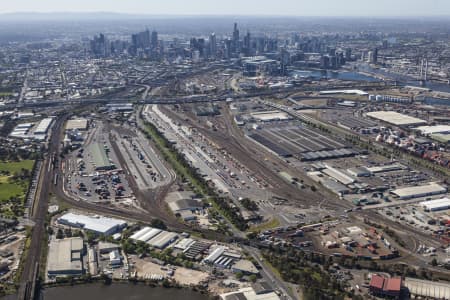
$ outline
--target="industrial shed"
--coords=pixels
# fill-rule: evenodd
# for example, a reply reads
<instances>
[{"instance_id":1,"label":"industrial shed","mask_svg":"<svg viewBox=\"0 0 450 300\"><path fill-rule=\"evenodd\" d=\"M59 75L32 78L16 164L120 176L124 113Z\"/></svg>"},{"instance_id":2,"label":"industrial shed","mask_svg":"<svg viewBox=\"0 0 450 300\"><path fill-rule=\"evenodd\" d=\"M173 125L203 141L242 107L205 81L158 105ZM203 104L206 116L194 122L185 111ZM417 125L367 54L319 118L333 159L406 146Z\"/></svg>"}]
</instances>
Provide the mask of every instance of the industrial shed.
<instances>
[{"instance_id":1,"label":"industrial shed","mask_svg":"<svg viewBox=\"0 0 450 300\"><path fill-rule=\"evenodd\" d=\"M79 228L90 231L97 234L111 235L120 231L127 226L126 222L122 220L100 216L91 216L72 213L67 213L57 219L57 222L60 224Z\"/></svg>"},{"instance_id":2,"label":"industrial shed","mask_svg":"<svg viewBox=\"0 0 450 300\"><path fill-rule=\"evenodd\" d=\"M95 167L95 169L99 171L102 170L110 170L115 168L115 165L111 162L110 161L106 153L104 146L99 143L93 143L88 147L88 151L91 153Z\"/></svg>"},{"instance_id":3,"label":"industrial shed","mask_svg":"<svg viewBox=\"0 0 450 300\"><path fill-rule=\"evenodd\" d=\"M53 122L53 118L46 118L42 120L41 120L34 131L34 135L46 135L49 129Z\"/></svg>"},{"instance_id":4,"label":"industrial shed","mask_svg":"<svg viewBox=\"0 0 450 300\"><path fill-rule=\"evenodd\" d=\"M400 199L409 199L430 196L435 195L442 194L447 192L447 188L444 187L436 183L429 183L428 185L418 186L407 187L394 190L391 193L398 197Z\"/></svg>"},{"instance_id":5,"label":"industrial shed","mask_svg":"<svg viewBox=\"0 0 450 300\"><path fill-rule=\"evenodd\" d=\"M351 175L357 177L367 177L371 176L372 173L366 168L364 167L354 167L356 168L351 168L347 169L347 172Z\"/></svg>"},{"instance_id":6,"label":"industrial shed","mask_svg":"<svg viewBox=\"0 0 450 300\"><path fill-rule=\"evenodd\" d=\"M130 237L131 240L136 241L146 242L153 238L162 232L162 230L150 227L145 227L135 233Z\"/></svg>"},{"instance_id":7,"label":"industrial shed","mask_svg":"<svg viewBox=\"0 0 450 300\"><path fill-rule=\"evenodd\" d=\"M450 209L450 199L446 197L446 198L439 199L421 202L420 203L421 206L427 211L437 211Z\"/></svg>"},{"instance_id":8,"label":"industrial shed","mask_svg":"<svg viewBox=\"0 0 450 300\"><path fill-rule=\"evenodd\" d=\"M83 118L79 118L81 119L76 119L68 120L65 129L67 131L76 130L83 131L87 130L88 126L88 120Z\"/></svg>"},{"instance_id":9,"label":"industrial shed","mask_svg":"<svg viewBox=\"0 0 450 300\"><path fill-rule=\"evenodd\" d=\"M56 239L51 241L49 249L47 267L47 272L49 277L64 276L74 276L83 274L83 267L82 258L84 250L83 239L78 237L73 237L75 238L70 238L58 240Z\"/></svg>"},{"instance_id":10,"label":"industrial shed","mask_svg":"<svg viewBox=\"0 0 450 300\"><path fill-rule=\"evenodd\" d=\"M375 119L394 125L399 126L408 126L423 125L427 123L426 121L418 118L413 117L392 111L376 111L372 112L368 112L367 115L368 116Z\"/></svg>"},{"instance_id":11,"label":"industrial shed","mask_svg":"<svg viewBox=\"0 0 450 300\"><path fill-rule=\"evenodd\" d=\"M242 259L237 261L236 261L234 265L231 268L234 273L242 272L244 274L259 274L259 270L256 267L251 261Z\"/></svg>"},{"instance_id":12,"label":"industrial shed","mask_svg":"<svg viewBox=\"0 0 450 300\"><path fill-rule=\"evenodd\" d=\"M151 246L159 249L163 249L165 248L172 243L177 239L178 239L178 234L171 232L163 231L155 237L146 242Z\"/></svg>"}]
</instances>

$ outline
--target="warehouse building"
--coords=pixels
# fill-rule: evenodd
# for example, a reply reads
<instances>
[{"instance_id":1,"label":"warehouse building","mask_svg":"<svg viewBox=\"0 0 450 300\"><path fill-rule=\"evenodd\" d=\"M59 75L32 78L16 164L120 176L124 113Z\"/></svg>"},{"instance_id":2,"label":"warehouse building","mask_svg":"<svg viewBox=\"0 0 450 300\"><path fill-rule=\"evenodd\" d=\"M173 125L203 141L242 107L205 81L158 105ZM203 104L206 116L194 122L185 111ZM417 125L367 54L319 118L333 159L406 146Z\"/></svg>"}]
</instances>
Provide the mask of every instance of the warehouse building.
<instances>
[{"instance_id":1,"label":"warehouse building","mask_svg":"<svg viewBox=\"0 0 450 300\"><path fill-rule=\"evenodd\" d=\"M97 234L112 235L123 230L127 225L125 221L117 219L100 216L90 216L72 213L67 213L57 219L57 223L68 226L79 228L90 231Z\"/></svg>"},{"instance_id":2,"label":"warehouse building","mask_svg":"<svg viewBox=\"0 0 450 300\"><path fill-rule=\"evenodd\" d=\"M405 199L410 199L435 195L442 194L447 192L447 188L444 187L436 183L429 183L428 185L418 186L407 187L394 190L391 193L396 196L400 199L404 200Z\"/></svg>"},{"instance_id":3,"label":"warehouse building","mask_svg":"<svg viewBox=\"0 0 450 300\"><path fill-rule=\"evenodd\" d=\"M446 197L446 198L439 199L421 202L420 201L420 205L424 208L425 211L437 211L450 209L450 199Z\"/></svg>"},{"instance_id":4,"label":"warehouse building","mask_svg":"<svg viewBox=\"0 0 450 300\"><path fill-rule=\"evenodd\" d=\"M67 276L78 276L83 274L83 264L82 259L84 252L83 238L75 237L73 238L68 238L59 240L55 239L50 242L48 257L47 268L47 272L49 277Z\"/></svg>"},{"instance_id":5,"label":"warehouse building","mask_svg":"<svg viewBox=\"0 0 450 300\"><path fill-rule=\"evenodd\" d=\"M242 273L246 275L257 274L259 274L259 270L256 267L251 261L243 259L236 261L232 267L231 268L232 272L237 273Z\"/></svg>"},{"instance_id":6,"label":"warehouse building","mask_svg":"<svg viewBox=\"0 0 450 300\"><path fill-rule=\"evenodd\" d=\"M53 118L46 118L42 120L41 120L34 131L34 135L45 135L47 134L49 129L53 122Z\"/></svg>"},{"instance_id":7,"label":"warehouse building","mask_svg":"<svg viewBox=\"0 0 450 300\"><path fill-rule=\"evenodd\" d=\"M286 113L278 111L262 111L264 112L259 112L251 113L251 116L255 119L262 122L282 121L288 120L292 118Z\"/></svg>"},{"instance_id":8,"label":"warehouse building","mask_svg":"<svg viewBox=\"0 0 450 300\"><path fill-rule=\"evenodd\" d=\"M106 107L110 112L128 112L133 111L133 104L131 103L110 103L112 104L107 104Z\"/></svg>"},{"instance_id":9,"label":"warehouse building","mask_svg":"<svg viewBox=\"0 0 450 300\"><path fill-rule=\"evenodd\" d=\"M78 118L80 119L76 119L68 120L65 129L67 131L77 130L80 131L86 131L88 128L88 120L84 118Z\"/></svg>"},{"instance_id":10,"label":"warehouse building","mask_svg":"<svg viewBox=\"0 0 450 300\"><path fill-rule=\"evenodd\" d=\"M353 167L355 168L351 168L347 169L347 171L351 176L360 177L370 177L372 174L367 168L363 167Z\"/></svg>"},{"instance_id":11,"label":"warehouse building","mask_svg":"<svg viewBox=\"0 0 450 300\"><path fill-rule=\"evenodd\" d=\"M399 277L395 278L385 278L377 274L373 274L370 281L369 290L371 294L376 296L383 297L388 297L398 299L400 296L402 285L402 279Z\"/></svg>"},{"instance_id":12,"label":"warehouse building","mask_svg":"<svg viewBox=\"0 0 450 300\"><path fill-rule=\"evenodd\" d=\"M396 171L401 170L406 170L407 168L407 167L399 163L395 163L393 164L383 165L379 166L367 167L366 168L369 172L374 174L381 173Z\"/></svg>"},{"instance_id":13,"label":"warehouse building","mask_svg":"<svg viewBox=\"0 0 450 300\"><path fill-rule=\"evenodd\" d=\"M159 249L163 249L165 248L176 240L178 239L178 234L171 232L164 231L159 234L153 238L146 242L151 246Z\"/></svg>"},{"instance_id":14,"label":"warehouse building","mask_svg":"<svg viewBox=\"0 0 450 300\"><path fill-rule=\"evenodd\" d=\"M166 200L170 209L175 213L180 212L186 210L191 211L200 210L203 208L203 204L201 200L195 199L195 195L191 192L172 192L167 195Z\"/></svg>"},{"instance_id":15,"label":"warehouse building","mask_svg":"<svg viewBox=\"0 0 450 300\"><path fill-rule=\"evenodd\" d=\"M115 167L114 163L110 162L103 145L99 143L92 143L88 148L88 150L91 154L93 158L93 162L97 171L115 169Z\"/></svg>"},{"instance_id":16,"label":"warehouse building","mask_svg":"<svg viewBox=\"0 0 450 300\"><path fill-rule=\"evenodd\" d=\"M280 298L276 293L272 291L270 292L265 292L259 293L252 287L245 287L233 292L231 292L225 293L220 295L220 299L225 300L279 300Z\"/></svg>"},{"instance_id":17,"label":"warehouse building","mask_svg":"<svg viewBox=\"0 0 450 300\"><path fill-rule=\"evenodd\" d=\"M136 241L147 242L151 239L155 237L162 232L162 230L150 227L145 227L135 233L130 237L131 240Z\"/></svg>"},{"instance_id":18,"label":"warehouse building","mask_svg":"<svg viewBox=\"0 0 450 300\"><path fill-rule=\"evenodd\" d=\"M427 123L426 121L418 118L413 117L392 111L375 111L373 112L369 112L368 111L367 116L396 126L412 126L423 125Z\"/></svg>"},{"instance_id":19,"label":"warehouse building","mask_svg":"<svg viewBox=\"0 0 450 300\"><path fill-rule=\"evenodd\" d=\"M326 164L326 167L322 172L330 177L331 177L337 181L345 185L348 185L354 183L356 180L342 171Z\"/></svg>"},{"instance_id":20,"label":"warehouse building","mask_svg":"<svg viewBox=\"0 0 450 300\"><path fill-rule=\"evenodd\" d=\"M109 258L111 267L115 268L120 266L122 262L122 259L118 250L117 249L112 251L109 254Z\"/></svg>"}]
</instances>

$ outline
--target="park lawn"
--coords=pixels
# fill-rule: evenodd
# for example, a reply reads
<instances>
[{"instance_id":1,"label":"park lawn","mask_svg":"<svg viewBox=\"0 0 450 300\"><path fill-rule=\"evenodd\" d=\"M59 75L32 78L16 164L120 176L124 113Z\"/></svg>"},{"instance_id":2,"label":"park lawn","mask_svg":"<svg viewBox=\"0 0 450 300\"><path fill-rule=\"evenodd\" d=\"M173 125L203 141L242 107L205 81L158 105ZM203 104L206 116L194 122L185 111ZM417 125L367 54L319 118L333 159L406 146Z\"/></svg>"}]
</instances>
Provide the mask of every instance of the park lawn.
<instances>
[{"instance_id":1,"label":"park lawn","mask_svg":"<svg viewBox=\"0 0 450 300\"><path fill-rule=\"evenodd\" d=\"M24 161L16 162L0 162L0 172L3 171L8 171L12 174L17 173L15 172L20 172L21 169L25 169L32 170L34 164L34 160L22 160Z\"/></svg>"},{"instance_id":2,"label":"park lawn","mask_svg":"<svg viewBox=\"0 0 450 300\"><path fill-rule=\"evenodd\" d=\"M0 202L3 202L8 200L12 197L16 196L20 197L24 197L27 190L27 189L26 185L18 183L2 183L4 182L0 183Z\"/></svg>"}]
</instances>

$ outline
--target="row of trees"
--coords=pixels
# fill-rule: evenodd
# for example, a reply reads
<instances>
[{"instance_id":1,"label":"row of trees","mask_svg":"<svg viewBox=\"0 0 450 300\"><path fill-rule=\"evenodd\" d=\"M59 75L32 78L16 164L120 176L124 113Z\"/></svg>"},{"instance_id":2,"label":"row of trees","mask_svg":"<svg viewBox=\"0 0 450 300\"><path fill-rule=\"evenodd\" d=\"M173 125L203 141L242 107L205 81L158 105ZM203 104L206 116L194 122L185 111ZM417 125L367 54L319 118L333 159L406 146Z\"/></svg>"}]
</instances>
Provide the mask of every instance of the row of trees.
<instances>
[{"instance_id":1,"label":"row of trees","mask_svg":"<svg viewBox=\"0 0 450 300\"><path fill-rule=\"evenodd\" d=\"M315 263L312 261L324 259L319 256L315 257L312 253L307 254L302 251L290 247L287 251L280 248L265 250L262 252L265 259L280 272L283 280L289 282L300 285L303 289L303 293L304 299L344 299L347 295L344 284L335 280L329 274L319 263Z\"/></svg>"},{"instance_id":2,"label":"row of trees","mask_svg":"<svg viewBox=\"0 0 450 300\"><path fill-rule=\"evenodd\" d=\"M155 140L156 144L166 161L170 163L182 180L187 180L190 182L191 186L195 192L202 195L210 201L214 203L217 209L235 226L242 231L247 229L248 225L240 213L240 209L231 204L231 200L223 197L219 197L212 186L210 186L198 172L197 169L192 166L186 161L185 157L176 150L174 146L170 144L153 124L144 121L146 128L144 132L147 138Z\"/></svg>"}]
</instances>

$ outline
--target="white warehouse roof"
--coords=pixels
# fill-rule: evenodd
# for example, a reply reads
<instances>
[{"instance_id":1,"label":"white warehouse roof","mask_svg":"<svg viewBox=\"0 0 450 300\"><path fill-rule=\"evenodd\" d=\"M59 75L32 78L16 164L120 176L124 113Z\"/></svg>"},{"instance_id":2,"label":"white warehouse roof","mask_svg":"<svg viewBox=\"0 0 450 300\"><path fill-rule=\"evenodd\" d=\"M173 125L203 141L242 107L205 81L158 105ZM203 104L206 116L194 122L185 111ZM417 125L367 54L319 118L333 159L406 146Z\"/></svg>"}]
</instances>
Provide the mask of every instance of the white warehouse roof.
<instances>
[{"instance_id":1,"label":"white warehouse roof","mask_svg":"<svg viewBox=\"0 0 450 300\"><path fill-rule=\"evenodd\" d=\"M355 182L356 180L352 177L344 172L333 167L326 165L327 168L321 171L325 174L333 178L339 182L345 185L351 184Z\"/></svg>"},{"instance_id":2,"label":"white warehouse roof","mask_svg":"<svg viewBox=\"0 0 450 300\"><path fill-rule=\"evenodd\" d=\"M448 209L450 208L450 199L446 197L447 198L444 198L420 202L420 205L426 210L432 211Z\"/></svg>"},{"instance_id":3,"label":"white warehouse roof","mask_svg":"<svg viewBox=\"0 0 450 300\"><path fill-rule=\"evenodd\" d=\"M401 199L405 199L422 197L431 195L435 195L444 193L448 190L446 188L436 183L429 183L428 185L407 187L398 189L397 189L391 192L392 194L396 195Z\"/></svg>"},{"instance_id":4,"label":"white warehouse roof","mask_svg":"<svg viewBox=\"0 0 450 300\"><path fill-rule=\"evenodd\" d=\"M162 231L162 232L154 237L148 241L146 242L151 246L160 249L162 249L166 247L171 243L175 241L178 237L178 234L172 232Z\"/></svg>"},{"instance_id":5,"label":"white warehouse roof","mask_svg":"<svg viewBox=\"0 0 450 300\"><path fill-rule=\"evenodd\" d=\"M368 111L367 116L395 125L399 126L418 125L424 124L428 123L424 120L406 115L392 111L375 111L373 112L369 112Z\"/></svg>"},{"instance_id":6,"label":"white warehouse roof","mask_svg":"<svg viewBox=\"0 0 450 300\"><path fill-rule=\"evenodd\" d=\"M39 124L37 126L34 132L34 134L46 134L51 125L53 121L53 118L46 118L42 120L41 120Z\"/></svg>"},{"instance_id":7,"label":"white warehouse roof","mask_svg":"<svg viewBox=\"0 0 450 300\"><path fill-rule=\"evenodd\" d=\"M327 91L320 91L320 94L324 95L331 94L354 94L363 96L364 95L368 95L368 93L361 90L329 90Z\"/></svg>"},{"instance_id":8,"label":"white warehouse roof","mask_svg":"<svg viewBox=\"0 0 450 300\"><path fill-rule=\"evenodd\" d=\"M421 131L420 132L425 135L438 134L450 134L450 125L438 125L434 126L421 126L414 129Z\"/></svg>"},{"instance_id":9,"label":"white warehouse roof","mask_svg":"<svg viewBox=\"0 0 450 300\"><path fill-rule=\"evenodd\" d=\"M125 221L118 219L100 216L91 216L72 213L68 213L58 218L58 223L64 224L70 226L77 227L92 231L97 233L108 234L112 234L121 229L125 227L127 224Z\"/></svg>"}]
</instances>

